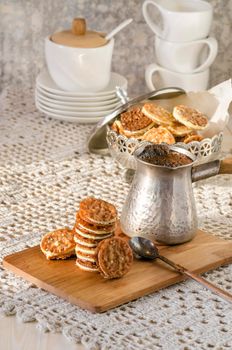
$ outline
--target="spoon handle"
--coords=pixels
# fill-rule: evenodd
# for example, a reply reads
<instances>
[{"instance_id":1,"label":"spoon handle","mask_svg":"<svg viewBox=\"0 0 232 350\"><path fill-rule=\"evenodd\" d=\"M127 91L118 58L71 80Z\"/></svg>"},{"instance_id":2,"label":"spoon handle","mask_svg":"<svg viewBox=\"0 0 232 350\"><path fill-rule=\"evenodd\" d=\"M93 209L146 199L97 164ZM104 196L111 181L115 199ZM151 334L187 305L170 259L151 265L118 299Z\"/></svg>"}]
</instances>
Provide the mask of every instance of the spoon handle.
<instances>
[{"instance_id":1,"label":"spoon handle","mask_svg":"<svg viewBox=\"0 0 232 350\"><path fill-rule=\"evenodd\" d=\"M133 20L134 19L130 18L124 21L120 24L111 32L107 35L106 35L105 39L108 41L109 40L113 37L120 31L125 27L130 24Z\"/></svg>"},{"instance_id":2,"label":"spoon handle","mask_svg":"<svg viewBox=\"0 0 232 350\"><path fill-rule=\"evenodd\" d=\"M232 294L229 293L219 288L210 282L208 282L208 281L197 274L188 270L182 266L177 264L165 257L161 255L160 255L157 257L166 263L171 266L176 270L184 275L193 279L207 288L218 295L219 296L229 302L232 303Z\"/></svg>"}]
</instances>

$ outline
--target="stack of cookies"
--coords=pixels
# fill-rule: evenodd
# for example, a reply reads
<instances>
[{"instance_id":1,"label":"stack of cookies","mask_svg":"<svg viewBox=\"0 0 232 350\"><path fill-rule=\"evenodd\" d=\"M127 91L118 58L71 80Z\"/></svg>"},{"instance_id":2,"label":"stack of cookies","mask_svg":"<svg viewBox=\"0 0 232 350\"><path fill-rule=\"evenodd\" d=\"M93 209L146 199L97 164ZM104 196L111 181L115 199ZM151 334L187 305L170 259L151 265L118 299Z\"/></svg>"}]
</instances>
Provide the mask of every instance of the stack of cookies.
<instances>
[{"instance_id":1,"label":"stack of cookies","mask_svg":"<svg viewBox=\"0 0 232 350\"><path fill-rule=\"evenodd\" d=\"M77 258L76 265L81 269L87 271L98 271L97 260L97 248L100 242L110 237L114 236L115 232L115 226L117 218L117 212L115 206L103 200L89 197L81 201L79 210L76 215L76 222L74 228L74 240L76 244L76 248L75 249Z\"/></svg>"},{"instance_id":2,"label":"stack of cookies","mask_svg":"<svg viewBox=\"0 0 232 350\"><path fill-rule=\"evenodd\" d=\"M115 229L117 218L117 212L115 206L103 200L89 197L81 201L79 210L76 215L76 222L73 230L66 228L59 229L48 233L43 236L40 245L42 251L48 260L55 259L66 259L76 254L76 265L82 270L93 272L99 272L105 278L110 279L122 277L130 270L133 262L133 254L129 245L126 240L119 237L115 237Z\"/></svg>"}]
</instances>

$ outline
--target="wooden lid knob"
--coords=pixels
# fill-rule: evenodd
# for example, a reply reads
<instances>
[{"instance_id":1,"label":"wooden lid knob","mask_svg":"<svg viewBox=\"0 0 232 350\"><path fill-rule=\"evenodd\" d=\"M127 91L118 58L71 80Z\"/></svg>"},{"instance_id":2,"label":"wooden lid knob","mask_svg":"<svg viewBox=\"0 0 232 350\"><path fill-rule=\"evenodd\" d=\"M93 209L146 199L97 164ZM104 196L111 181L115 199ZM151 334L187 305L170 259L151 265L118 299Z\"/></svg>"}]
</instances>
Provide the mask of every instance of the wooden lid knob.
<instances>
[{"instance_id":1,"label":"wooden lid knob","mask_svg":"<svg viewBox=\"0 0 232 350\"><path fill-rule=\"evenodd\" d=\"M86 22L84 18L74 18L72 24L72 33L76 35L85 35L86 31Z\"/></svg>"}]
</instances>

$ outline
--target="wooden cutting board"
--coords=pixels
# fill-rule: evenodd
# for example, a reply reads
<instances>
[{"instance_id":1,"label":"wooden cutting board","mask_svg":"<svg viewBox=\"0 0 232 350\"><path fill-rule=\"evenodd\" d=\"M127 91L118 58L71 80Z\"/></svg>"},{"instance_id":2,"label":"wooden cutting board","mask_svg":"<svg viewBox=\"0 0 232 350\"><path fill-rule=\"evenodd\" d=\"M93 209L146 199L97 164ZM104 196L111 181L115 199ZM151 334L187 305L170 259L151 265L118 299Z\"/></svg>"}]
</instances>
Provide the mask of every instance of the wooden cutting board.
<instances>
[{"instance_id":1,"label":"wooden cutting board","mask_svg":"<svg viewBox=\"0 0 232 350\"><path fill-rule=\"evenodd\" d=\"M97 273L83 272L75 266L75 259L71 259L62 261L48 261L40 250L39 246L36 246L5 257L3 261L4 267L12 271L16 274L35 284L35 285L69 301L69 302L94 312L102 312L156 291L160 289L184 280L183 276L178 274L161 261L143 261L135 260L132 268L127 275L120 279L112 280L106 280ZM215 237L208 233L198 231L197 236L190 242L181 245L173 246L164 246L160 245L159 248L163 255L177 263L195 272L200 273L213 269L224 264L232 262L232 242L226 241Z\"/></svg>"}]
</instances>

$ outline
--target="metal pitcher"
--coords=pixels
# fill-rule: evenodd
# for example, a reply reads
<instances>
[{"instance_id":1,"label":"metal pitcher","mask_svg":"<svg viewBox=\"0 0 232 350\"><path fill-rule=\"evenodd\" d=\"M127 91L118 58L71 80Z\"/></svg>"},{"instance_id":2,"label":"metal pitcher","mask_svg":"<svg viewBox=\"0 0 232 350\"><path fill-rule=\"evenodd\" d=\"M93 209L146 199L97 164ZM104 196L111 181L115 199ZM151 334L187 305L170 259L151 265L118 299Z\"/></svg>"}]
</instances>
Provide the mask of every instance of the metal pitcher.
<instances>
[{"instance_id":1,"label":"metal pitcher","mask_svg":"<svg viewBox=\"0 0 232 350\"><path fill-rule=\"evenodd\" d=\"M195 236L198 226L196 209L192 186L192 182L212 176L218 173L220 165L220 161L218 160L193 167L196 159L194 155L188 151L182 148L174 146L170 147L171 150L184 154L194 162L174 168L155 165L139 159L139 155L145 146L141 146L135 151L134 155L137 162L137 168L127 198L123 207L120 220L122 230L129 236L141 236L167 244L174 244L183 243L190 240Z\"/></svg>"}]
</instances>

